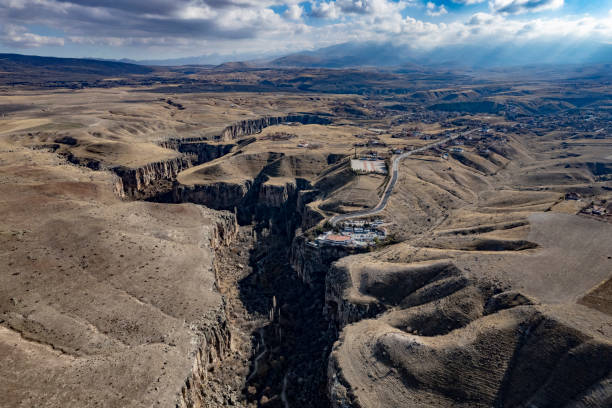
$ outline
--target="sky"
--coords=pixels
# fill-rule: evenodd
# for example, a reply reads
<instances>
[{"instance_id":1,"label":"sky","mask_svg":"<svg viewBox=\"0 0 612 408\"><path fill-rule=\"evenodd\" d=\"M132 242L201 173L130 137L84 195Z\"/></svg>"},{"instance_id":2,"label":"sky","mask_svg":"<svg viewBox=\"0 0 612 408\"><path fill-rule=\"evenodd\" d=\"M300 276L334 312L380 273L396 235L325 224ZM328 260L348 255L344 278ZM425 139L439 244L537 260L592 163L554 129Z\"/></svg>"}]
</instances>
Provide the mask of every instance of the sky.
<instances>
[{"instance_id":1,"label":"sky","mask_svg":"<svg viewBox=\"0 0 612 408\"><path fill-rule=\"evenodd\" d=\"M612 44L612 0L318 0L310 1L288 0L0 0L0 52L69 57L123 58L156 60L206 55L220 55L229 60L260 58L325 47L346 42L378 41L404 45L417 49L433 49L437 47L459 45L523 44L540 41L557 42L561 44L584 43Z\"/></svg>"}]
</instances>

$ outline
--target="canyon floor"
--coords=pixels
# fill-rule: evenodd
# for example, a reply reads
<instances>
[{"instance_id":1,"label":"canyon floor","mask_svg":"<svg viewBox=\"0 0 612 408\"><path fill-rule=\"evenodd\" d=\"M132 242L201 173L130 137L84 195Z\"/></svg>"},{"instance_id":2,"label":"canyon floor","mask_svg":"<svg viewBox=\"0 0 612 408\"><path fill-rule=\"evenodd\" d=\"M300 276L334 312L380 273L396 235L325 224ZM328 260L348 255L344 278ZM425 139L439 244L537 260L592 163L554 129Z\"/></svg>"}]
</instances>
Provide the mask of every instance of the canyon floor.
<instances>
[{"instance_id":1,"label":"canyon floor","mask_svg":"<svg viewBox=\"0 0 612 408\"><path fill-rule=\"evenodd\" d=\"M214 91L180 84L136 84L76 89L5 85L0 105L0 407L130 406L217 407L612 407L612 118L609 86L586 79L579 84L560 81L446 83L402 81L401 75L357 93L349 90L244 90L272 75L266 71L198 73L222 84L245 81L245 89ZM377 155L388 164L398 154L469 129L470 135L406 158L400 163L397 183L380 217L388 238L366 249L315 244L316 235L333 228L330 217L376 207L390 176L351 170L350 160L356 156ZM289 84L307 74L334 82L338 72L281 72Z\"/></svg>"}]
</instances>

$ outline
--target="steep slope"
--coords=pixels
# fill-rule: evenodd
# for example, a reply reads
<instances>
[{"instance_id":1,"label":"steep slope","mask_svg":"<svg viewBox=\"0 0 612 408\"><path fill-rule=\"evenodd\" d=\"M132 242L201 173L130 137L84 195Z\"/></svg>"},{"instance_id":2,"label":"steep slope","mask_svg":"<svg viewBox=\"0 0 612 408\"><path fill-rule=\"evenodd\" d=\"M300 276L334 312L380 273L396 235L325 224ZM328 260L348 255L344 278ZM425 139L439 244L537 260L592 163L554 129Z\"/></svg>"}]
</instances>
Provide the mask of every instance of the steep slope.
<instances>
[{"instance_id":1,"label":"steep slope","mask_svg":"<svg viewBox=\"0 0 612 408\"><path fill-rule=\"evenodd\" d=\"M228 353L230 341L221 295L215 290L214 248L230 244L237 230L233 216L189 204L172 206L141 202L122 202L113 191L113 176L109 173L79 168L64 162L52 153L22 148L2 143L0 153L2 179L0 207L4 216L0 224L0 245L6 249L0 256L0 353L2 406L64 407L69 406L192 406L202 395L193 391L206 382L207 369L218 363Z\"/></svg>"},{"instance_id":2,"label":"steep slope","mask_svg":"<svg viewBox=\"0 0 612 408\"><path fill-rule=\"evenodd\" d=\"M326 288L327 314L343 331L330 358L329 383L333 406L390 407L407 405L420 407L441 406L489 407L494 406L608 406L612 398L610 365L612 361L612 321L609 316L574 303L609 274L609 248L606 244L612 237L612 227L608 224L567 215L543 214L531 217L530 232L524 237L538 245L536 249L475 250L470 247L452 251L421 249L419 258L407 264L404 259L413 258L414 251L405 244L389 248L377 255L357 255L337 261L327 277ZM558 240L558 231L570 228L574 232ZM505 234L509 236L517 235L509 228Z\"/></svg>"}]
</instances>

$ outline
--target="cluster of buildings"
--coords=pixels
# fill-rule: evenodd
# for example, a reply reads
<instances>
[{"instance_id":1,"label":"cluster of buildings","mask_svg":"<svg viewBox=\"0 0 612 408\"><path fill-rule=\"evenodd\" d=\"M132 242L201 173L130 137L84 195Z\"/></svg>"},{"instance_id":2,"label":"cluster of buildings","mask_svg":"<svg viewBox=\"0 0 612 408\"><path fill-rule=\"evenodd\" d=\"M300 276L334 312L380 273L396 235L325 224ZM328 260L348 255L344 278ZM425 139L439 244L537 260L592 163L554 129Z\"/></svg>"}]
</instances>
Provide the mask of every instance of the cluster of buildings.
<instances>
[{"instance_id":1,"label":"cluster of buildings","mask_svg":"<svg viewBox=\"0 0 612 408\"><path fill-rule=\"evenodd\" d=\"M437 147L437 151L440 152L441 158L445 160L449 158L449 153L462 154L468 149L469 151L473 151L484 157L488 157L493 152L499 151L500 147L506 144L509 140L506 136L497 134L498 129L493 130L492 128L487 125L483 125L480 127L475 129L475 132L469 135L459 137L451 142L443 144Z\"/></svg>"},{"instance_id":2,"label":"cluster of buildings","mask_svg":"<svg viewBox=\"0 0 612 408\"><path fill-rule=\"evenodd\" d=\"M585 208L581 212L584 214L598 216L608 216L612 215L612 202L607 205L604 203L595 204L597 203L592 203L591 205Z\"/></svg>"},{"instance_id":3,"label":"cluster of buildings","mask_svg":"<svg viewBox=\"0 0 612 408\"><path fill-rule=\"evenodd\" d=\"M385 230L380 226L383 224L382 220L377 220L369 223L366 221L348 221L341 224L339 231L328 231L318 236L314 242L319 246L338 246L356 248L363 248L374 245L386 238L387 234Z\"/></svg>"},{"instance_id":4,"label":"cluster of buildings","mask_svg":"<svg viewBox=\"0 0 612 408\"><path fill-rule=\"evenodd\" d=\"M403 123L413 123L418 122L427 124L431 124L445 122L451 119L461 116L461 113L457 112L428 110L428 109L415 106L413 110L404 112L404 114L394 119L391 123L392 126L400 125Z\"/></svg>"},{"instance_id":5,"label":"cluster of buildings","mask_svg":"<svg viewBox=\"0 0 612 408\"><path fill-rule=\"evenodd\" d=\"M354 143L353 147L386 147L387 145L386 143L377 139L371 138L373 139L370 139L366 142L360 142Z\"/></svg>"},{"instance_id":6,"label":"cluster of buildings","mask_svg":"<svg viewBox=\"0 0 612 408\"><path fill-rule=\"evenodd\" d=\"M377 157L365 157L357 159L351 159L351 169L359 173L372 173L387 174L387 170L385 161L380 159L376 156Z\"/></svg>"},{"instance_id":7,"label":"cluster of buildings","mask_svg":"<svg viewBox=\"0 0 612 408\"><path fill-rule=\"evenodd\" d=\"M588 215L599 216L604 216L608 217L612 216L612 202L607 202L606 200L602 200L604 201L592 202L581 210L580 213ZM569 192L565 194L565 200L582 201L582 197L579 193L575 192Z\"/></svg>"}]
</instances>

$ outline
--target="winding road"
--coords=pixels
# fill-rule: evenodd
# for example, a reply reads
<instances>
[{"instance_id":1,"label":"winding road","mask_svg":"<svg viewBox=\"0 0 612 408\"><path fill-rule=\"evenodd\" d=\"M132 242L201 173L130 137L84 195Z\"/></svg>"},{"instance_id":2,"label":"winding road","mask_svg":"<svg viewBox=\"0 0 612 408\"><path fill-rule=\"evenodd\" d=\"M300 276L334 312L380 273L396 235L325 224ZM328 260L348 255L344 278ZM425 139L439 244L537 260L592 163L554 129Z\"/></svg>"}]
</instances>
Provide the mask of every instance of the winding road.
<instances>
[{"instance_id":1,"label":"winding road","mask_svg":"<svg viewBox=\"0 0 612 408\"><path fill-rule=\"evenodd\" d=\"M330 223L334 226L339 222L354 218L358 218L377 214L383 211L386 207L389 199L397 182L399 165L401 161L407 157L417 153L425 151L456 139L463 136L467 136L476 130L470 130L446 138L427 145L401 154L393 158L391 172L391 177L379 202L375 207L371 209L353 212L345 214L337 214L330 219Z\"/></svg>"}]
</instances>

